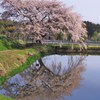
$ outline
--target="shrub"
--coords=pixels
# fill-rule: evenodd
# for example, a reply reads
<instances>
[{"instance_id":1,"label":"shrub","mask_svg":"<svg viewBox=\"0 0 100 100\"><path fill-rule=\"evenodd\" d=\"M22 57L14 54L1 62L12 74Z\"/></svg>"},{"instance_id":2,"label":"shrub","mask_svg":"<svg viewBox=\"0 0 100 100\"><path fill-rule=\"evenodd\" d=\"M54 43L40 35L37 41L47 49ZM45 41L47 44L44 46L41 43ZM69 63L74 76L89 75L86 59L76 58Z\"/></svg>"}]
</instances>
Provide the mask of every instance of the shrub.
<instances>
[{"instance_id":1,"label":"shrub","mask_svg":"<svg viewBox=\"0 0 100 100\"><path fill-rule=\"evenodd\" d=\"M22 40L17 40L13 42L12 45L13 48L25 48L26 46L26 42L25 42Z\"/></svg>"},{"instance_id":2,"label":"shrub","mask_svg":"<svg viewBox=\"0 0 100 100\"><path fill-rule=\"evenodd\" d=\"M7 29L6 30L10 32L12 32L17 28L14 26L9 26L5 28Z\"/></svg>"},{"instance_id":3,"label":"shrub","mask_svg":"<svg viewBox=\"0 0 100 100\"><path fill-rule=\"evenodd\" d=\"M5 36L7 35L0 34L0 40L2 40L8 37Z\"/></svg>"},{"instance_id":4,"label":"shrub","mask_svg":"<svg viewBox=\"0 0 100 100\"><path fill-rule=\"evenodd\" d=\"M11 41L7 39L3 39L3 41L2 41L4 46L8 49L11 49Z\"/></svg>"},{"instance_id":5,"label":"shrub","mask_svg":"<svg viewBox=\"0 0 100 100\"><path fill-rule=\"evenodd\" d=\"M11 40L8 38L6 37L8 36L0 34L0 50L11 49Z\"/></svg>"}]
</instances>

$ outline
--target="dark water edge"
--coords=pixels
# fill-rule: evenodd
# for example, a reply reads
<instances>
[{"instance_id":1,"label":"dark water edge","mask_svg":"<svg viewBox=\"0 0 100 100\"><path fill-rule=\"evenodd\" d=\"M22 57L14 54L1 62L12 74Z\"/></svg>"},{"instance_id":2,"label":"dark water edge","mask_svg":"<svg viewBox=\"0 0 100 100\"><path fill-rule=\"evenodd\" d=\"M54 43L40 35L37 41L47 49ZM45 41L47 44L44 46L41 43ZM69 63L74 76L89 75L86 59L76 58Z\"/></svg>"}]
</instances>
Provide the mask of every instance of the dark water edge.
<instances>
[{"instance_id":1,"label":"dark water edge","mask_svg":"<svg viewBox=\"0 0 100 100\"><path fill-rule=\"evenodd\" d=\"M59 53L64 54L68 54L66 53L73 54L81 54L79 53L86 55L84 54L91 55L100 55L100 47L88 47L90 48L80 50L80 48L79 47L75 48L72 49L71 47L63 46L62 47L58 46L52 46L52 50L54 53L61 54Z\"/></svg>"}]
</instances>

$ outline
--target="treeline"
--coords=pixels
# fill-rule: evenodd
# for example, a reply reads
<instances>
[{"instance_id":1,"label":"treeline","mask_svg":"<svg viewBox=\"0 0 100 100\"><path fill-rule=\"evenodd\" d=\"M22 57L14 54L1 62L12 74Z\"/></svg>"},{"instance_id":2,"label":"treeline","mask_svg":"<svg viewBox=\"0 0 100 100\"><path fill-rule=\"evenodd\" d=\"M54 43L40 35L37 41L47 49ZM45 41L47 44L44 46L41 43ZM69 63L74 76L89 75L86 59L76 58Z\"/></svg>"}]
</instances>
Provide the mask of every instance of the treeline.
<instances>
[{"instance_id":1,"label":"treeline","mask_svg":"<svg viewBox=\"0 0 100 100\"><path fill-rule=\"evenodd\" d=\"M96 24L88 21L84 21L84 22L86 25L87 30L88 34L88 39L93 39L97 37L98 33L100 33L100 24Z\"/></svg>"}]
</instances>

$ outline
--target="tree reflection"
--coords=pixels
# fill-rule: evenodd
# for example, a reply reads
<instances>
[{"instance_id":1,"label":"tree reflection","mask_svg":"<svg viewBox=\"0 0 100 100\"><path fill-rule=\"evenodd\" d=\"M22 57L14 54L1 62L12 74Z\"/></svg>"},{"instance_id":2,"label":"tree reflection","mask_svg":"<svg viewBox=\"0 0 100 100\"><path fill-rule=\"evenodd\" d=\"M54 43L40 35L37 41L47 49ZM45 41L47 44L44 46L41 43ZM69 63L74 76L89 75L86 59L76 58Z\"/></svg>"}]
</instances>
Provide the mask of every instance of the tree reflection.
<instances>
[{"instance_id":1,"label":"tree reflection","mask_svg":"<svg viewBox=\"0 0 100 100\"><path fill-rule=\"evenodd\" d=\"M26 82L28 83L24 85L17 88L17 92L13 97L17 99L15 100L60 100L64 97L62 96L71 95L71 93L74 89L79 87L80 85L80 80L82 79L81 76L81 71L82 73L85 69L84 68L84 61L85 57L79 57L75 58L71 56L71 57L68 58L68 60L67 69L63 68L62 70L62 65L60 61L57 65L56 62L52 62L52 66L50 68L46 67L42 59L40 59L38 60L40 65L40 67L31 71L30 74L31 78ZM22 77L24 77L24 79L25 79L27 75Z\"/></svg>"}]
</instances>

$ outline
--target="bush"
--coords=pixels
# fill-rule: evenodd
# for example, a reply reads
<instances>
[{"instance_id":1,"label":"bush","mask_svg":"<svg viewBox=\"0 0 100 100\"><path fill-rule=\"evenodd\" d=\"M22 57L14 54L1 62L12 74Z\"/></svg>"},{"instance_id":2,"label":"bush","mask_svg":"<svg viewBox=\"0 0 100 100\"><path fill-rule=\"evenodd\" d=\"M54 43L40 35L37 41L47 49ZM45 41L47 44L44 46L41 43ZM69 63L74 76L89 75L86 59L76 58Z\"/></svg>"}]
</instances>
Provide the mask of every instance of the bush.
<instances>
[{"instance_id":1,"label":"bush","mask_svg":"<svg viewBox=\"0 0 100 100\"><path fill-rule=\"evenodd\" d=\"M0 40L2 40L8 37L5 36L7 35L0 34Z\"/></svg>"},{"instance_id":2,"label":"bush","mask_svg":"<svg viewBox=\"0 0 100 100\"><path fill-rule=\"evenodd\" d=\"M0 34L0 50L8 50L6 49L16 48L21 49L26 47L26 42L22 40L14 40L13 38L9 38L5 35Z\"/></svg>"},{"instance_id":3,"label":"bush","mask_svg":"<svg viewBox=\"0 0 100 100\"><path fill-rule=\"evenodd\" d=\"M9 32L13 32L16 28L15 26L8 26L7 28L6 26L6 30Z\"/></svg>"},{"instance_id":4,"label":"bush","mask_svg":"<svg viewBox=\"0 0 100 100\"><path fill-rule=\"evenodd\" d=\"M8 39L6 35L4 35L0 34L0 48L1 46L0 50L7 49L11 49L11 40L9 38Z\"/></svg>"},{"instance_id":5,"label":"bush","mask_svg":"<svg viewBox=\"0 0 100 100\"><path fill-rule=\"evenodd\" d=\"M11 49L11 44L12 44L10 40L6 39L3 39L3 44L7 49Z\"/></svg>"},{"instance_id":6,"label":"bush","mask_svg":"<svg viewBox=\"0 0 100 100\"><path fill-rule=\"evenodd\" d=\"M21 48L19 49L24 48L26 47L26 42L25 42L22 40L17 40L12 43L12 48Z\"/></svg>"}]
</instances>

